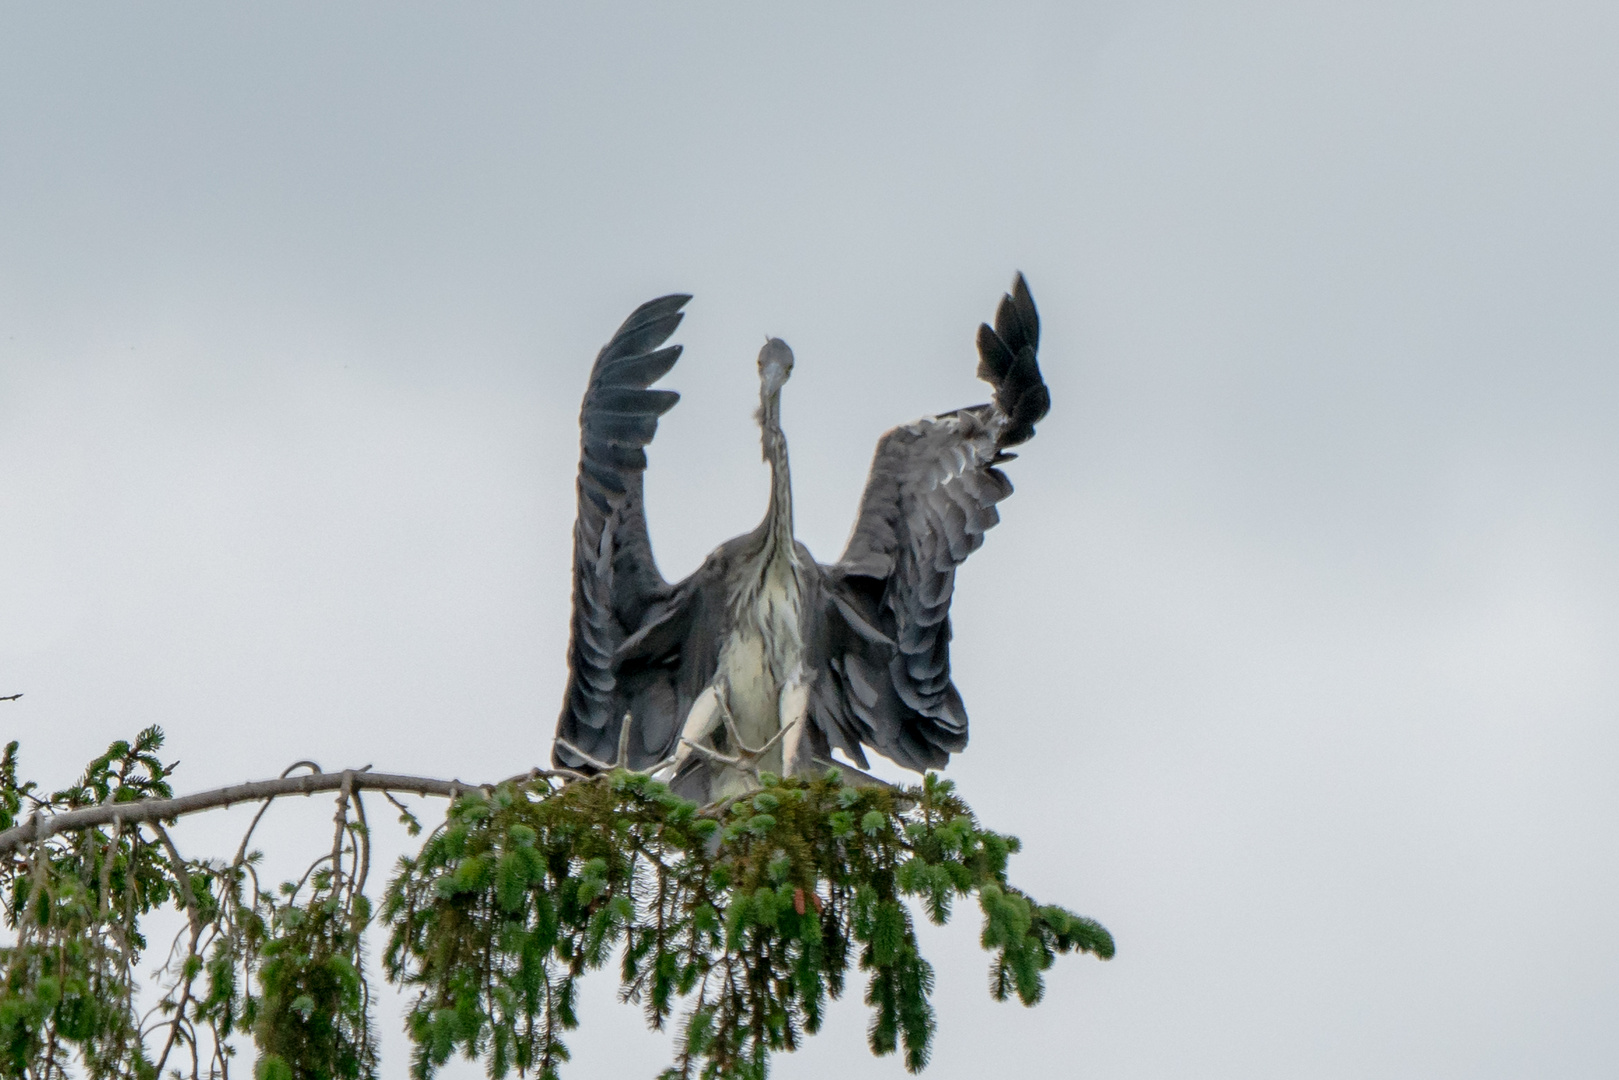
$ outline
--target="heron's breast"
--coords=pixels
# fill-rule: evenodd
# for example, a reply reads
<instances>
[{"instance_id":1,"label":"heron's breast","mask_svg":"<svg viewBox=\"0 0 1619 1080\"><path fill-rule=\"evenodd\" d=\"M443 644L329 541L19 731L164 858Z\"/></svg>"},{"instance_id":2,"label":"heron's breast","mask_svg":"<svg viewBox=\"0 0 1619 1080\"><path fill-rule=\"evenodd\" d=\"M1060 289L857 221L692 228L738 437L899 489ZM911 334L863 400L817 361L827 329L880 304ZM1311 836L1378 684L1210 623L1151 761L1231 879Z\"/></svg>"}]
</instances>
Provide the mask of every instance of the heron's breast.
<instances>
[{"instance_id":1,"label":"heron's breast","mask_svg":"<svg viewBox=\"0 0 1619 1080\"><path fill-rule=\"evenodd\" d=\"M769 737L779 730L779 696L783 685L801 672L803 652L800 604L801 592L792 574L766 574L758 591L739 605L732 632L722 649L716 675L726 683L731 710L745 738L750 741L757 736Z\"/></svg>"},{"instance_id":2,"label":"heron's breast","mask_svg":"<svg viewBox=\"0 0 1619 1080\"><path fill-rule=\"evenodd\" d=\"M745 742L757 746L773 734L779 724L778 709L779 683L772 668L766 642L757 634L738 632L730 640L722 652L717 677L724 682L725 698Z\"/></svg>"}]
</instances>

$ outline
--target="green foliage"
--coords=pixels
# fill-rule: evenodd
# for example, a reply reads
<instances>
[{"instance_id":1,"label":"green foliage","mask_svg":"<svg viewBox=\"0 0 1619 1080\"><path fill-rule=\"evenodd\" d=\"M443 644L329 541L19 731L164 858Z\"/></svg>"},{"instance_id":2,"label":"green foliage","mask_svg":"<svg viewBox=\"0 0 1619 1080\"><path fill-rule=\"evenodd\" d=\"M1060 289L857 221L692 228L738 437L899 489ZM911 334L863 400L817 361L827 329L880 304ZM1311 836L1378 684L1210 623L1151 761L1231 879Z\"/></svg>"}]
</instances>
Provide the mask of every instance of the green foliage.
<instances>
[{"instance_id":1,"label":"green foliage","mask_svg":"<svg viewBox=\"0 0 1619 1080\"><path fill-rule=\"evenodd\" d=\"M557 1077L567 1058L581 976L615 961L623 999L639 1004L652 1028L677 1024L675 1059L664 1078L763 1078L772 1056L819 1030L828 1001L843 994L851 967L864 974L871 1051L899 1054L913 1073L925 1067L934 1030L933 971L918 949L913 911L943 924L962 896L977 895L994 996L1034 1004L1056 954L1077 951L1110 958L1113 941L1095 921L1035 901L1008 883L1005 869L1018 841L980 827L949 781L930 775L915 789L849 785L835 769L812 781L763 776L759 791L700 808L646 775L620 771L582 782L546 776L463 793L388 885L381 908L389 939L382 963L389 979L418 989L406 1026L416 1048L411 1072L424 1080L457 1053L482 1060L491 1076ZM364 889L370 854L364 801L344 778L331 845L298 881L261 889L251 826L232 862L184 860L160 824L145 821L72 829L18 846L0 862L0 900L15 941L0 949L0 1079L228 1077L236 1039L253 1038L256 1080L361 1080L378 1075L363 939L372 914ZM115 743L73 786L46 797L17 777L16 743L0 759L0 826L14 826L27 816L168 796L171 769L157 758L163 735L151 728L131 743ZM145 949L141 918L166 905L186 914L149 1010L140 1013L135 972ZM417 819L400 807L412 836Z\"/></svg>"},{"instance_id":2,"label":"green foliage","mask_svg":"<svg viewBox=\"0 0 1619 1080\"><path fill-rule=\"evenodd\" d=\"M362 974L361 934L369 919L369 906L362 900L348 908L338 893L322 882L312 903L275 905L267 927L269 931L258 953L262 961L257 974L263 997L255 1002L251 1027L261 1055L255 1071L258 1077L295 1076L321 1080L354 1080L375 1075L375 1053L371 1035L368 994Z\"/></svg>"},{"instance_id":3,"label":"green foliage","mask_svg":"<svg viewBox=\"0 0 1619 1080\"><path fill-rule=\"evenodd\" d=\"M417 1048L413 1074L425 1080L455 1052L487 1060L492 1077L517 1071L552 1078L569 1056L563 1036L575 1025L578 978L618 955L624 999L641 1003L650 1026L661 1029L684 1001L676 1061L665 1077L763 1077L772 1052L791 1049L820 1026L828 998L842 994L851 962L868 974L869 1042L877 1055L901 1050L911 1072L925 1067L934 1028L932 969L919 953L907 898L914 898L936 923L948 920L954 898L976 892L985 913L984 945L995 952L996 987L1014 987L1025 1004L1037 1001L1054 954L1078 950L1110 957L1113 943L1099 924L1056 907L1041 907L1007 883L1004 869L1017 841L980 828L949 782L931 775L913 791L847 786L835 770L813 781L769 777L763 790L702 810L645 775L622 772L586 784L543 781L462 796L416 857L403 860L383 906L393 933L384 959L391 978L422 988L407 1023Z\"/></svg>"},{"instance_id":4,"label":"green foliage","mask_svg":"<svg viewBox=\"0 0 1619 1080\"><path fill-rule=\"evenodd\" d=\"M16 939L0 955L0 1079L67 1077L75 1056L87 1077L149 1080L184 1056L193 1076L226 1075L233 1049L226 1041L234 1031L251 1031L261 1052L257 1073L320 1080L374 1076L374 1058L359 941L370 913L355 873L363 861L363 825L344 818L337 847L315 864L303 882L284 884L281 898L257 888L256 857L243 848L231 865L181 859L161 826L135 824L77 830L24 846L0 868L6 920ZM16 742L0 760L0 804L16 820L25 806L41 814L169 796L172 767L157 759L163 733L150 727L132 743L116 742L73 785L46 798L36 797L37 785L16 779ZM187 922L164 969L169 979L155 1008L141 1012L137 968L148 943L140 930L142 917L168 904L186 913Z\"/></svg>"},{"instance_id":5,"label":"green foliage","mask_svg":"<svg viewBox=\"0 0 1619 1080\"><path fill-rule=\"evenodd\" d=\"M132 1004L136 982L135 962L146 943L139 933L138 918L174 898L177 884L162 847L136 833L119 830L88 830L17 851L0 870L0 905L16 940L0 951L0 1078L65 1075L66 1062L76 1053L90 1078L155 1076L145 1054ZM155 757L163 735L149 727L132 743L118 741L90 764L77 783L42 799L34 782L17 782L17 742L9 743L0 762L0 823L14 825L24 809L62 811L108 802L121 803L172 794L166 780L171 770Z\"/></svg>"}]
</instances>

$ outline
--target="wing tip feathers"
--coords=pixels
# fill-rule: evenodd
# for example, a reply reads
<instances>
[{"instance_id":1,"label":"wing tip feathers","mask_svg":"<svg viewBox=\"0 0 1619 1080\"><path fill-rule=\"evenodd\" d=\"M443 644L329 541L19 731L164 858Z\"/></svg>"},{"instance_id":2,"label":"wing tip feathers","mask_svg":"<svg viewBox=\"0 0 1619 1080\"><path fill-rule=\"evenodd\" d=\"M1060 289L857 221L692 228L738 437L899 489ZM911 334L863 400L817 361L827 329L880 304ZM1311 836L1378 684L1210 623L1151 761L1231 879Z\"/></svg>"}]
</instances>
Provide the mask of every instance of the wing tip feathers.
<instances>
[{"instance_id":1,"label":"wing tip feathers","mask_svg":"<svg viewBox=\"0 0 1619 1080\"><path fill-rule=\"evenodd\" d=\"M1035 432L1035 424L1049 412L1050 395L1039 370L1037 355L1039 332L1038 313L1024 275L1019 271L1015 275L1011 291L1003 296L996 312L994 325L981 324L977 333L977 344L980 355L978 377L994 386L996 406L1009 420L996 444L1003 448L1026 442Z\"/></svg>"}]
</instances>

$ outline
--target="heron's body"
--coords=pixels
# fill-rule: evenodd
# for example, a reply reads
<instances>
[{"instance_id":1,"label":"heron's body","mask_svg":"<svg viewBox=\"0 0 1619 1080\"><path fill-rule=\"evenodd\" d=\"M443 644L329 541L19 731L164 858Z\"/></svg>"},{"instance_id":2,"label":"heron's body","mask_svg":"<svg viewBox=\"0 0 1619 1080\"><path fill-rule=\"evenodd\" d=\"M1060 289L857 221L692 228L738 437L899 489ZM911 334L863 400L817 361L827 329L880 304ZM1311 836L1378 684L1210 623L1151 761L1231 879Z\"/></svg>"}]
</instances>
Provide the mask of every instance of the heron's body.
<instances>
[{"instance_id":1,"label":"heron's body","mask_svg":"<svg viewBox=\"0 0 1619 1080\"><path fill-rule=\"evenodd\" d=\"M851 541L838 563L821 566L794 538L788 447L779 422L779 397L795 360L786 343L770 338L760 355L762 443L772 476L769 506L756 530L721 545L686 581L669 585L657 574L642 512L641 477L657 417L678 399L672 392L648 389L678 358L679 347L656 349L674 330L687 297L667 297L639 308L599 354L581 413L582 445L575 551L571 677L553 756L559 765L587 771L614 765L669 768L677 789L704 800L735 794L757 783L758 772L800 773L830 761L834 747L864 766L863 744L911 768L937 767L966 743L966 715L949 677L947 616L955 569L998 518L993 506L1012 490L995 465L1011 457L1004 449L1028 438L1049 402L1035 359L1039 320L1020 276L991 327L979 329L980 375L996 386L995 402L898 427L881 439Z\"/></svg>"},{"instance_id":2,"label":"heron's body","mask_svg":"<svg viewBox=\"0 0 1619 1080\"><path fill-rule=\"evenodd\" d=\"M769 536L765 550L744 560L746 568L729 599L730 630L719 652L716 673L709 685L717 707L728 709L742 744L763 749L782 729L784 699L791 699L791 689L808 681L804 654L805 562L789 537L785 544ZM719 767L713 797L732 794L738 785L746 785L751 779L737 769ZM780 740L760 757L756 767L780 774L784 771L786 740ZM689 710L682 726L688 740L712 735L717 727L700 714L694 719Z\"/></svg>"},{"instance_id":3,"label":"heron's body","mask_svg":"<svg viewBox=\"0 0 1619 1080\"><path fill-rule=\"evenodd\" d=\"M724 701L732 716L742 744L762 748L782 729L782 695L792 685L804 682L800 598L791 574L773 570L762 591L738 605L735 625L721 652L713 687L717 698ZM785 746L780 742L762 755L758 767L780 774L783 770ZM736 770L721 770L726 777L736 776Z\"/></svg>"}]
</instances>

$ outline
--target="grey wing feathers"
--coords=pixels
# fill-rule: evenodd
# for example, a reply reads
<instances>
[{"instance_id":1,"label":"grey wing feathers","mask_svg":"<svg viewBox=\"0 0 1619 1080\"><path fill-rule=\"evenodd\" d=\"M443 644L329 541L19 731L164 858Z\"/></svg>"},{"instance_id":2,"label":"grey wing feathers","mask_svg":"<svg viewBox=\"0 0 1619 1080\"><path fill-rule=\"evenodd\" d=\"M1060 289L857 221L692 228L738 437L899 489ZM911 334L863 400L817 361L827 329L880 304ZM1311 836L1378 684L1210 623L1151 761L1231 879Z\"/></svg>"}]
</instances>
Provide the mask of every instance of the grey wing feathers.
<instances>
[{"instance_id":1,"label":"grey wing feathers","mask_svg":"<svg viewBox=\"0 0 1619 1080\"><path fill-rule=\"evenodd\" d=\"M825 689L816 702L816 720L830 744L856 756L862 742L907 767L919 770L943 765L967 741L967 720L962 701L950 679L948 614L956 567L982 544L984 533L998 522L997 504L1011 494L1012 485L995 465L1012 457L1005 449L1026 441L1049 409L1049 396L1036 363L1039 329L1036 309L1021 273L999 307L994 325L978 329L979 376L994 387L994 401L896 428L880 439L854 530L840 561L827 569L827 616L845 631L829 642Z\"/></svg>"},{"instance_id":2,"label":"grey wing feathers","mask_svg":"<svg viewBox=\"0 0 1619 1080\"><path fill-rule=\"evenodd\" d=\"M623 639L635 632L649 608L669 591L654 562L642 509L642 483L647 446L653 438L659 417L678 402L678 393L648 388L671 369L681 353L680 345L660 348L681 322L688 295L671 295L643 304L631 314L597 356L580 413L581 455L577 484L578 510L574 534L573 610L569 652L570 680L559 722L554 762L573 768L588 766L560 743L564 742L598 760L611 761L616 755L620 704L614 657Z\"/></svg>"}]
</instances>

